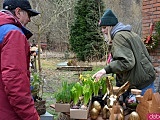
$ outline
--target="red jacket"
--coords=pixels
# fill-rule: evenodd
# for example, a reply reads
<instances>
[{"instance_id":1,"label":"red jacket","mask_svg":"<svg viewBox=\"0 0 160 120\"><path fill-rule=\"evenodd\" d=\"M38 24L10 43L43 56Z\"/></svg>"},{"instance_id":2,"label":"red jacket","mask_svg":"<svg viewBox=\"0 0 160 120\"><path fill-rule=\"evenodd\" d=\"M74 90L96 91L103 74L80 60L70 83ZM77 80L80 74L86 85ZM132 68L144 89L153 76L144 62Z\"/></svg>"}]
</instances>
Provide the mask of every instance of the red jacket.
<instances>
[{"instance_id":1,"label":"red jacket","mask_svg":"<svg viewBox=\"0 0 160 120\"><path fill-rule=\"evenodd\" d=\"M34 102L31 96L30 85L30 74L29 70L30 56L30 48L27 39L32 35L31 32L24 28L21 24L14 16L10 14L6 11L4 14L4 12L0 12L0 49L1 55L0 53L1 58L0 63L1 70L0 75L0 120L38 120L38 114L34 106Z\"/></svg>"}]
</instances>

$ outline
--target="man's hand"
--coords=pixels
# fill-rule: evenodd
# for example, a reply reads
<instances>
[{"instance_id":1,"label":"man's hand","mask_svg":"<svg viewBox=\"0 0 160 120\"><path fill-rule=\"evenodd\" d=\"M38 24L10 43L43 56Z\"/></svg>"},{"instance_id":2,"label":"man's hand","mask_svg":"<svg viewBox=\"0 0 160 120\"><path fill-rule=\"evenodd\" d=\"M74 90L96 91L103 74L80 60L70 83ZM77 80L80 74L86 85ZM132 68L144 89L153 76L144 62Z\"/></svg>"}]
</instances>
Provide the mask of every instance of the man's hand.
<instances>
[{"instance_id":1,"label":"man's hand","mask_svg":"<svg viewBox=\"0 0 160 120\"><path fill-rule=\"evenodd\" d=\"M92 78L95 78L96 83L105 73L106 75L106 73L105 69L103 69L99 71L92 76Z\"/></svg>"}]
</instances>

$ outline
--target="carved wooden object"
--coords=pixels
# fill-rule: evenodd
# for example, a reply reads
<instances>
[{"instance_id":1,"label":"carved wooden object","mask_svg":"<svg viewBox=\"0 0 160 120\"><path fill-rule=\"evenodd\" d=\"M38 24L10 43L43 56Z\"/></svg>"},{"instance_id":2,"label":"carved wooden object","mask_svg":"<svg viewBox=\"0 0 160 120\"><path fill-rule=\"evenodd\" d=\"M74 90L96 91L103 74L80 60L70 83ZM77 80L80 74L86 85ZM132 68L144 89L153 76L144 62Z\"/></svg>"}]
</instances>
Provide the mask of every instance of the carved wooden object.
<instances>
[{"instance_id":1,"label":"carved wooden object","mask_svg":"<svg viewBox=\"0 0 160 120\"><path fill-rule=\"evenodd\" d=\"M160 94L158 93L154 93L153 94L152 89L148 89L143 96L140 96L136 99L139 100L139 104L137 106L136 110L139 115L141 119L141 120L145 120L147 119L147 115L150 113L160 113Z\"/></svg>"}]
</instances>

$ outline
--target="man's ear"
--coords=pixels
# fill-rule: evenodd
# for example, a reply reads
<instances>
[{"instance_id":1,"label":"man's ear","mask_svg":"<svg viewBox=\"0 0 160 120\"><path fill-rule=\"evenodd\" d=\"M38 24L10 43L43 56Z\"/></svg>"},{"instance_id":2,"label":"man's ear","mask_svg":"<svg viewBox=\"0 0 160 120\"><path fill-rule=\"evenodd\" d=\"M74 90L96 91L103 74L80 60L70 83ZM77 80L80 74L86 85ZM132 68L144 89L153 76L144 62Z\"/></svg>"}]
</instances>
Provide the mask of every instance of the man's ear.
<instances>
[{"instance_id":1,"label":"man's ear","mask_svg":"<svg viewBox=\"0 0 160 120\"><path fill-rule=\"evenodd\" d=\"M19 19L21 15L20 11L21 13L21 8L17 7L15 10L15 16Z\"/></svg>"}]
</instances>

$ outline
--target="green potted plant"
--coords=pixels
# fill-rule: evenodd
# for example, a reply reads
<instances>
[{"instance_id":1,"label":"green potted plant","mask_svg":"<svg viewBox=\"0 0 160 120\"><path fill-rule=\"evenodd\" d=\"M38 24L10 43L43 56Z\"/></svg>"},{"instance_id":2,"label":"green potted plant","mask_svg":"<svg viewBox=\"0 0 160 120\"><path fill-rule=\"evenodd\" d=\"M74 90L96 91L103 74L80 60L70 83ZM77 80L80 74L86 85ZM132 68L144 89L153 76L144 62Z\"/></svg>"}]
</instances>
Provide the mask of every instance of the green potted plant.
<instances>
[{"instance_id":1,"label":"green potted plant","mask_svg":"<svg viewBox=\"0 0 160 120\"><path fill-rule=\"evenodd\" d=\"M70 110L71 95L71 90L73 86L75 83L70 83L69 85L67 81L63 81L62 84L62 86L54 95L56 99L55 110L57 112L69 112Z\"/></svg>"},{"instance_id":2,"label":"green potted plant","mask_svg":"<svg viewBox=\"0 0 160 120\"><path fill-rule=\"evenodd\" d=\"M85 81L87 82L83 83L78 82L73 86L71 90L72 92L73 103L73 107L71 107L70 112L70 118L77 119L87 119L89 111L90 106L89 102L90 104L90 99L92 95L93 91L92 90L92 86L89 85L89 82Z\"/></svg>"},{"instance_id":3,"label":"green potted plant","mask_svg":"<svg viewBox=\"0 0 160 120\"><path fill-rule=\"evenodd\" d=\"M34 100L35 106L39 115L45 114L46 112L46 106L45 105L46 101L42 99L43 92L43 88L44 82L42 78L38 73L32 73L31 82L31 90L32 96Z\"/></svg>"},{"instance_id":4,"label":"green potted plant","mask_svg":"<svg viewBox=\"0 0 160 120\"><path fill-rule=\"evenodd\" d=\"M100 85L101 83L101 89L100 87L102 95L104 95L107 91L106 78L107 77L103 77L102 76L101 81Z\"/></svg>"},{"instance_id":5,"label":"green potted plant","mask_svg":"<svg viewBox=\"0 0 160 120\"><path fill-rule=\"evenodd\" d=\"M71 92L73 102L73 106L72 104L73 108L77 108L79 105L78 104L80 101L80 97L82 97L82 91L83 93L82 89L83 91L82 86L79 82L76 82L74 86L72 87Z\"/></svg>"}]
</instances>

